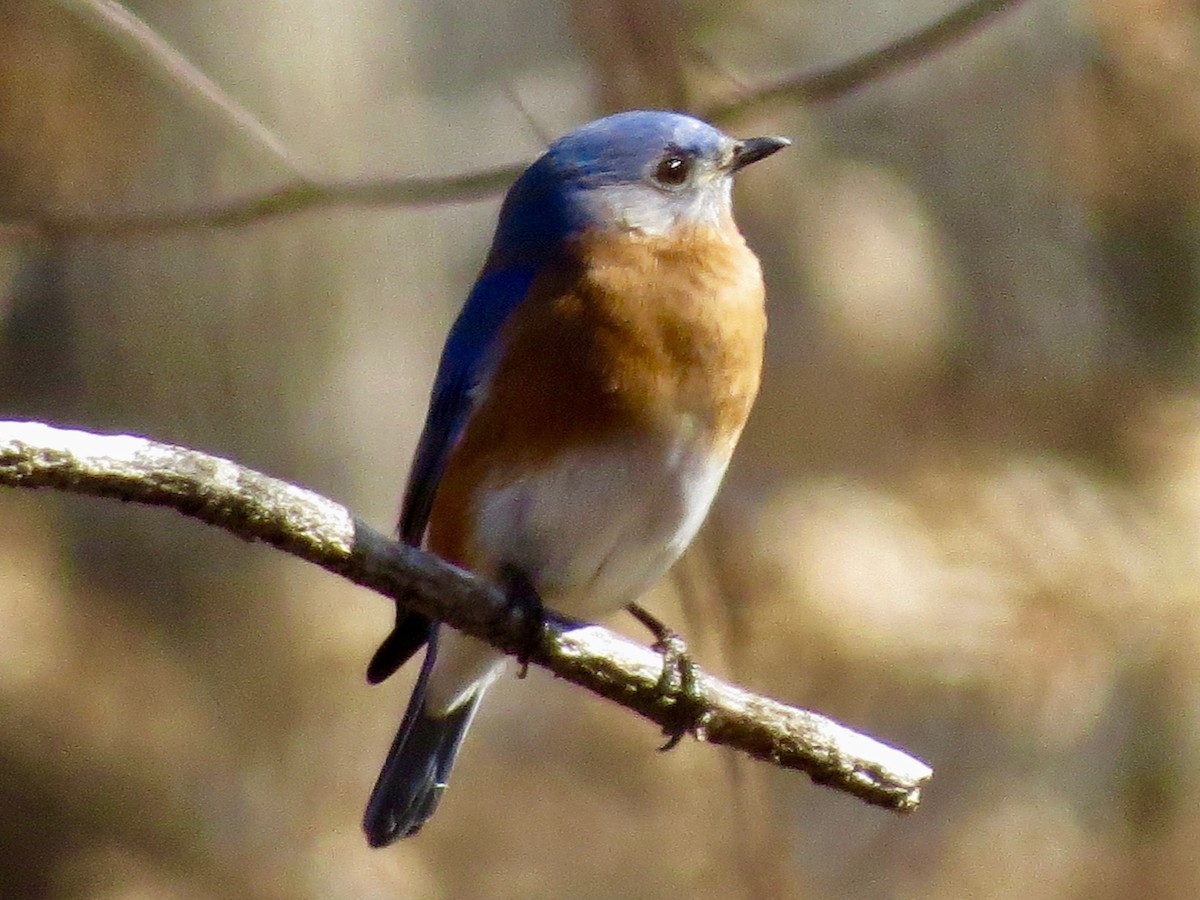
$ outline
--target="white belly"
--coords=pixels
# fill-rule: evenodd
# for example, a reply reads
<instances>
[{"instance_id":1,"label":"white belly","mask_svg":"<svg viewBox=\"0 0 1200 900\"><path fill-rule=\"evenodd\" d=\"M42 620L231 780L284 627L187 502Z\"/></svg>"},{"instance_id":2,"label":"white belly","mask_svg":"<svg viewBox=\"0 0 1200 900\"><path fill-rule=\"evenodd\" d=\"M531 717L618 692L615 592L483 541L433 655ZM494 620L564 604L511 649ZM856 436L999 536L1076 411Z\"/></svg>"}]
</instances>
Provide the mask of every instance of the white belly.
<instances>
[{"instance_id":1,"label":"white belly","mask_svg":"<svg viewBox=\"0 0 1200 900\"><path fill-rule=\"evenodd\" d=\"M704 447L682 443L665 449L645 446L632 453L601 447L565 457L549 470L496 476L476 496L471 567L481 576L494 578L502 565L515 565L529 576L547 608L588 620L607 615L637 600L678 559L701 525L727 468L729 454L713 455ZM450 709L497 677L505 658L480 641L444 628L438 639L437 664L428 684L428 702L436 709Z\"/></svg>"},{"instance_id":2,"label":"white belly","mask_svg":"<svg viewBox=\"0 0 1200 900\"><path fill-rule=\"evenodd\" d=\"M634 602L671 566L695 536L713 500L728 464L728 454L713 455L700 441L665 447L646 445L630 453L627 448L595 448L564 457L548 470L497 478L477 495L474 542L480 556L496 567L506 564L517 566L530 577L546 606L568 615L589 618L599 617Z\"/></svg>"}]
</instances>

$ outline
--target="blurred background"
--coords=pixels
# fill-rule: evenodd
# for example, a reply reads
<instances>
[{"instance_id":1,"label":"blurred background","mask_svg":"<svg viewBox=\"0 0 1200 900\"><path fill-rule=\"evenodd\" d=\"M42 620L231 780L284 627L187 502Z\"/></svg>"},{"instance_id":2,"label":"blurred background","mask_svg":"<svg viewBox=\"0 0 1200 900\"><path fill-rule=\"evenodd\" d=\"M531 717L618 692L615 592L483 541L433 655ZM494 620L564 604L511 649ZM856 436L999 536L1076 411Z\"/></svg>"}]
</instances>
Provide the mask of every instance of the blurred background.
<instances>
[{"instance_id":1,"label":"blurred background","mask_svg":"<svg viewBox=\"0 0 1200 900\"><path fill-rule=\"evenodd\" d=\"M0 492L0 896L28 898L905 898L1195 898L1200 890L1200 330L1200 2L1194 0L1027 0L974 37L832 104L759 106L722 121L733 134L787 133L796 146L741 178L737 200L740 224L765 264L771 322L763 392L717 506L697 543L648 604L687 635L699 663L761 692L823 712L928 759L936 773L920 811L902 818L695 741L663 756L651 725L539 672L502 682L488 697L439 815L416 840L370 852L358 830L362 808L406 700L413 671L369 690L363 667L391 623L391 603L265 547L249 545L168 512L50 493ZM157 438L219 453L334 497L383 530L393 523L443 337L484 256L500 198L414 207L321 209L235 228L170 229L113 237L37 233L21 226L39 211L177 210L266 190L305 170L330 179L463 173L534 158L550 136L619 107L703 108L754 86L869 52L947 12L953 0L579 0L573 3L393 0L139 0L128 7L275 133L292 161L268 152L107 32L84 0L0 0L0 415Z\"/></svg>"}]
</instances>

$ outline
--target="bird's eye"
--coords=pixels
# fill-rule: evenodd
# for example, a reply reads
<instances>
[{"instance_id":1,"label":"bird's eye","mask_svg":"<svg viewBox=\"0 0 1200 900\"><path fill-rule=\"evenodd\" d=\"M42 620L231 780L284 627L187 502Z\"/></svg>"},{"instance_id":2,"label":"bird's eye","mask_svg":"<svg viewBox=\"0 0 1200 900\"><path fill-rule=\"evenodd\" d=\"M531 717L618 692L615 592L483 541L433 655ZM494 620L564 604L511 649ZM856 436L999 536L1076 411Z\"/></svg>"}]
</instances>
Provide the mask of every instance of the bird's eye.
<instances>
[{"instance_id":1,"label":"bird's eye","mask_svg":"<svg viewBox=\"0 0 1200 900\"><path fill-rule=\"evenodd\" d=\"M684 183L688 178L692 170L692 160L678 153L669 153L659 163L655 171L654 177L657 182L668 187L676 187Z\"/></svg>"}]
</instances>

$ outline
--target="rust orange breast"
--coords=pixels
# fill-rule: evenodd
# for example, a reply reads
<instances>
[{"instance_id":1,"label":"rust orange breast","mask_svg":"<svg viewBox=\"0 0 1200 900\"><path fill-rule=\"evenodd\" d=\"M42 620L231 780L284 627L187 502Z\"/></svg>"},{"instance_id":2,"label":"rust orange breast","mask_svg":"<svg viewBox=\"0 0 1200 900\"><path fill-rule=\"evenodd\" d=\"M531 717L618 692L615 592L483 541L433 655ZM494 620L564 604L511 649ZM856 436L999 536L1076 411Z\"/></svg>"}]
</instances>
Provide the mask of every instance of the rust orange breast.
<instances>
[{"instance_id":1,"label":"rust orange breast","mask_svg":"<svg viewBox=\"0 0 1200 900\"><path fill-rule=\"evenodd\" d=\"M549 464L562 452L622 440L662 439L666 444L681 437L708 442L713 452L728 455L741 430L758 388L765 330L764 293L759 262L736 233L704 228L673 239L595 236L580 240L563 260L540 275L500 333L501 355L457 447L452 452L433 507L428 542L431 549L449 560L472 568L467 546L472 495L492 476Z\"/></svg>"}]
</instances>

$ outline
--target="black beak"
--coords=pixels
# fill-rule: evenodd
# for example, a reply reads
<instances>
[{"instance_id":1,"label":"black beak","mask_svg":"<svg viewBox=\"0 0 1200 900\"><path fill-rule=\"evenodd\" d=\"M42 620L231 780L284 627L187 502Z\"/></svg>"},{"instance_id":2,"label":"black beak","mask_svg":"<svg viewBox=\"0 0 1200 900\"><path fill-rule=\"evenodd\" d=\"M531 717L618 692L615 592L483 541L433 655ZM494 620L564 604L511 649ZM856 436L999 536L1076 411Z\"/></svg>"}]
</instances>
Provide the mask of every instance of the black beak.
<instances>
[{"instance_id":1,"label":"black beak","mask_svg":"<svg viewBox=\"0 0 1200 900\"><path fill-rule=\"evenodd\" d=\"M773 136L746 139L738 141L735 145L729 171L735 172L753 163L761 160L790 145L791 141L787 138Z\"/></svg>"}]
</instances>

